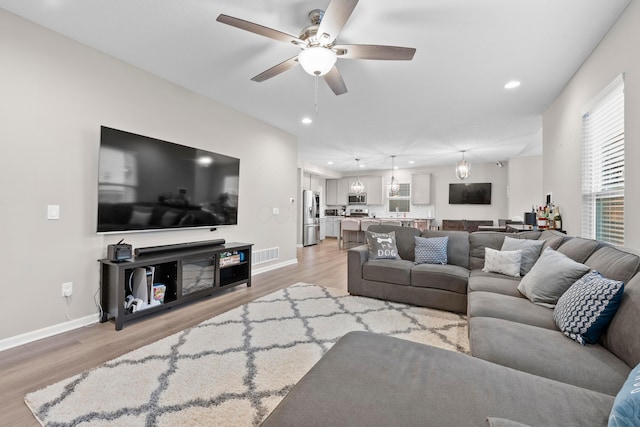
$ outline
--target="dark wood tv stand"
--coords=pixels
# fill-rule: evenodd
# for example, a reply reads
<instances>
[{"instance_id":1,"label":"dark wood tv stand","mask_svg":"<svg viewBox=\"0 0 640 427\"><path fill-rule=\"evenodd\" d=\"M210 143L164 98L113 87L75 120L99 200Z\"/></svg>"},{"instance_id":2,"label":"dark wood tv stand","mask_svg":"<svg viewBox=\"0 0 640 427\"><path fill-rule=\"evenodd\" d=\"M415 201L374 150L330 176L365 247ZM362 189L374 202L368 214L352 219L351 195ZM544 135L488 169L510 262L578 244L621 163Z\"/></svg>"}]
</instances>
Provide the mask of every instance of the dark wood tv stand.
<instances>
[{"instance_id":1,"label":"dark wood tv stand","mask_svg":"<svg viewBox=\"0 0 640 427\"><path fill-rule=\"evenodd\" d=\"M251 284L251 266L252 244L244 243L230 243L211 246L164 251L137 256L129 261L116 262L106 259L100 259L100 289L102 313L100 319L101 323L114 318L116 330L121 330L125 322L191 301L207 297L226 289L245 283L249 288ZM150 267L154 269L153 282L163 284L166 288L163 303L133 312L125 310L125 299L131 294L130 283L136 269Z\"/></svg>"}]
</instances>

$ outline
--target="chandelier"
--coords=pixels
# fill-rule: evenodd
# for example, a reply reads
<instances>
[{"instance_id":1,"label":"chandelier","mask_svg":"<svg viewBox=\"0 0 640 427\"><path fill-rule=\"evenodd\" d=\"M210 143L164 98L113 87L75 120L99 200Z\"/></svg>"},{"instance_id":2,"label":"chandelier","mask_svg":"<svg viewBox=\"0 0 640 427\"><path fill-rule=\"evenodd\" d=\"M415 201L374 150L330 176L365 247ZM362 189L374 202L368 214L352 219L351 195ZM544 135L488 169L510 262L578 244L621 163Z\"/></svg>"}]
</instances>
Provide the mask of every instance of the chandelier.
<instances>
[{"instance_id":1,"label":"chandelier","mask_svg":"<svg viewBox=\"0 0 640 427\"><path fill-rule=\"evenodd\" d=\"M395 155L392 155L391 157L392 161L391 178L390 182L388 184L388 193L389 197L394 197L399 195L400 187L398 180L394 177L395 165L394 163Z\"/></svg>"},{"instance_id":2,"label":"chandelier","mask_svg":"<svg viewBox=\"0 0 640 427\"><path fill-rule=\"evenodd\" d=\"M351 193L353 193L360 194L364 192L365 188L364 184L363 184L359 178L359 160L360 159L356 158L357 166L357 174L356 178L351 185L350 188Z\"/></svg>"},{"instance_id":3,"label":"chandelier","mask_svg":"<svg viewBox=\"0 0 640 427\"><path fill-rule=\"evenodd\" d=\"M455 174L456 172L456 177L460 180L464 180L468 178L470 173L470 165L465 159L464 155L465 151L463 149L462 154L462 160L456 163Z\"/></svg>"}]
</instances>

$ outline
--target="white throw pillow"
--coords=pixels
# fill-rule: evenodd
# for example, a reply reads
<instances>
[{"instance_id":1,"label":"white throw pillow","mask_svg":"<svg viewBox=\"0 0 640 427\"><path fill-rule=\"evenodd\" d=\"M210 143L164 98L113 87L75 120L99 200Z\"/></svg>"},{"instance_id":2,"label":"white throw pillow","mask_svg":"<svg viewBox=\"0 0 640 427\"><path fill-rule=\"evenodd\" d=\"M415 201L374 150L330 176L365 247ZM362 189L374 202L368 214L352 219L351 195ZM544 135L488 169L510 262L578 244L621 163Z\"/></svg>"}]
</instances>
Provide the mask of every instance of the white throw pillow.
<instances>
[{"instance_id":1,"label":"white throw pillow","mask_svg":"<svg viewBox=\"0 0 640 427\"><path fill-rule=\"evenodd\" d=\"M508 251L499 251L487 247L485 250L485 262L484 267L482 270L486 272L493 272L515 277L520 277L520 272L522 256L522 250Z\"/></svg>"}]
</instances>

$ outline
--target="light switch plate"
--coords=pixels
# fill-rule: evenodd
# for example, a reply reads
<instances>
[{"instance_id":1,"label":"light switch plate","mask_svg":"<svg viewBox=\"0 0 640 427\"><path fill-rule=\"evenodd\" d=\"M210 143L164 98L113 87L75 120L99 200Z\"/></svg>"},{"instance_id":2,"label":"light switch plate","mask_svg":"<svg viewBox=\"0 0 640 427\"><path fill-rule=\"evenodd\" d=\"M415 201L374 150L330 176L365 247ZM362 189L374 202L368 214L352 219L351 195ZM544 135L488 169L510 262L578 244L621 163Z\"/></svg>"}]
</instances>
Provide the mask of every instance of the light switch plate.
<instances>
[{"instance_id":1,"label":"light switch plate","mask_svg":"<svg viewBox=\"0 0 640 427\"><path fill-rule=\"evenodd\" d=\"M60 219L60 205L48 205L47 210L47 219L52 220L56 220Z\"/></svg>"},{"instance_id":2,"label":"light switch plate","mask_svg":"<svg viewBox=\"0 0 640 427\"><path fill-rule=\"evenodd\" d=\"M280 213L280 212L279 208L275 207L274 207L272 211L273 213L273 215L279 215Z\"/></svg>"}]
</instances>

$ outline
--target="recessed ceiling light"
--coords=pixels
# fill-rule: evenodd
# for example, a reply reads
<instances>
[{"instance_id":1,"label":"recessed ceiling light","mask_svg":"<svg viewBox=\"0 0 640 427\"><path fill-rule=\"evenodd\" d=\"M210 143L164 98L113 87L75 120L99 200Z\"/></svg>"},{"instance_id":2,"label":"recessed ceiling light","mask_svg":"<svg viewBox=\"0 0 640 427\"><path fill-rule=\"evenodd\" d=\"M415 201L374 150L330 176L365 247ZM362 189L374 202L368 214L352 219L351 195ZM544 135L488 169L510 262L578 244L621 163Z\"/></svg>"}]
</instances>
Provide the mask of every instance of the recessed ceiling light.
<instances>
[{"instance_id":1,"label":"recessed ceiling light","mask_svg":"<svg viewBox=\"0 0 640 427\"><path fill-rule=\"evenodd\" d=\"M505 84L504 88L509 89L513 89L518 87L522 84L521 83L520 81L511 81L506 84Z\"/></svg>"},{"instance_id":2,"label":"recessed ceiling light","mask_svg":"<svg viewBox=\"0 0 640 427\"><path fill-rule=\"evenodd\" d=\"M359 164L361 165L358 167L363 168L366 166L364 164Z\"/></svg>"},{"instance_id":3,"label":"recessed ceiling light","mask_svg":"<svg viewBox=\"0 0 640 427\"><path fill-rule=\"evenodd\" d=\"M312 119L308 117L305 117L300 121L304 124L310 124L312 123Z\"/></svg>"},{"instance_id":4,"label":"recessed ceiling light","mask_svg":"<svg viewBox=\"0 0 640 427\"><path fill-rule=\"evenodd\" d=\"M414 162L416 161L411 160L407 163L412 164L416 163Z\"/></svg>"},{"instance_id":5,"label":"recessed ceiling light","mask_svg":"<svg viewBox=\"0 0 640 427\"><path fill-rule=\"evenodd\" d=\"M333 163L333 161L328 161L327 164L332 165Z\"/></svg>"}]
</instances>

